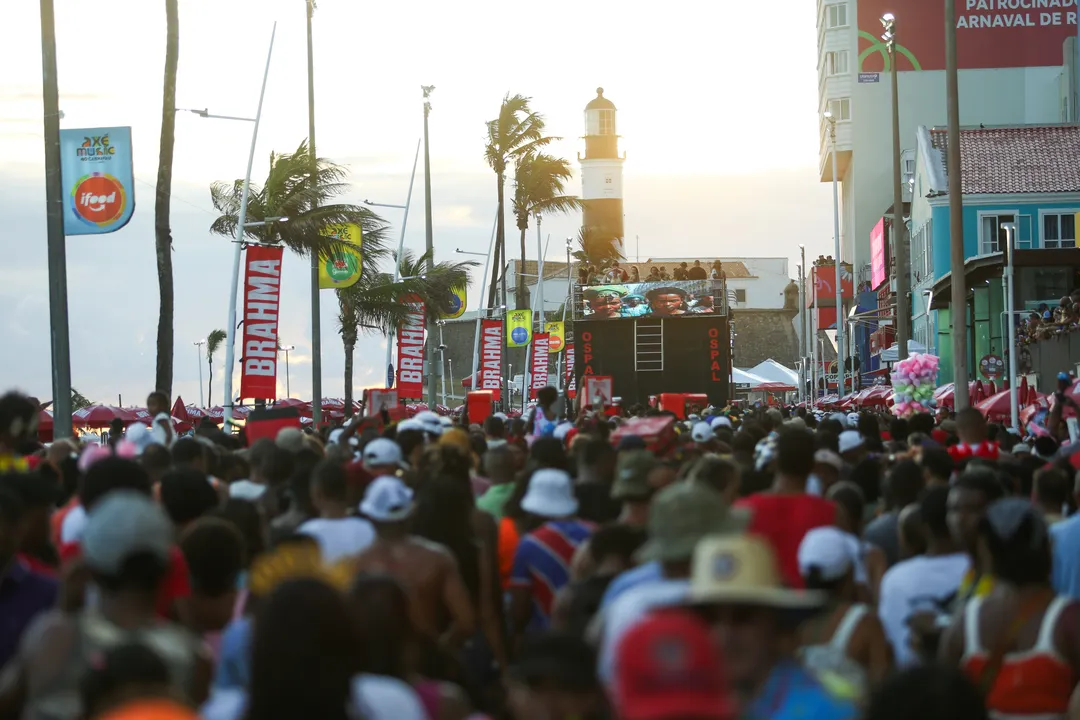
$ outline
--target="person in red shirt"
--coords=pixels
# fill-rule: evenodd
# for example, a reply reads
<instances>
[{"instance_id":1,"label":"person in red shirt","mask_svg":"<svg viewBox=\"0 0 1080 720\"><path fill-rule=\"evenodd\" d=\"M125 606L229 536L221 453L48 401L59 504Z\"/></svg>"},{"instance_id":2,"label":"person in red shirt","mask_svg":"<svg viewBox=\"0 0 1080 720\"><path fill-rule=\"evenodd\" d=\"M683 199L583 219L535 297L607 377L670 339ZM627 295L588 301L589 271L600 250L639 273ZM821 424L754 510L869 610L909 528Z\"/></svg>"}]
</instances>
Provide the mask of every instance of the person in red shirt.
<instances>
[{"instance_id":1,"label":"person in red shirt","mask_svg":"<svg viewBox=\"0 0 1080 720\"><path fill-rule=\"evenodd\" d=\"M785 583L790 587L800 589L805 586L799 572L797 555L799 546L806 533L813 528L836 524L836 506L830 501L806 493L808 479L814 467L815 445L813 435L808 431L791 428L781 430L776 441L775 479L771 491L752 495L739 501L735 506L751 509L752 517L748 532L759 535L768 541L776 554Z\"/></svg>"},{"instance_id":2,"label":"person in red shirt","mask_svg":"<svg viewBox=\"0 0 1080 720\"><path fill-rule=\"evenodd\" d=\"M93 464L86 472L79 493L81 504L89 513L98 502L110 492L122 489L134 490L152 498L152 487L149 475L136 461L111 456ZM158 616L169 620L179 617L177 602L191 595L188 566L182 552L175 544L169 551L169 560L166 576L159 588L156 607ZM81 562L82 549L79 542L71 542L62 545L59 550L63 576L66 580L64 596L60 599L62 608L71 611L82 608L90 575Z\"/></svg>"}]
</instances>

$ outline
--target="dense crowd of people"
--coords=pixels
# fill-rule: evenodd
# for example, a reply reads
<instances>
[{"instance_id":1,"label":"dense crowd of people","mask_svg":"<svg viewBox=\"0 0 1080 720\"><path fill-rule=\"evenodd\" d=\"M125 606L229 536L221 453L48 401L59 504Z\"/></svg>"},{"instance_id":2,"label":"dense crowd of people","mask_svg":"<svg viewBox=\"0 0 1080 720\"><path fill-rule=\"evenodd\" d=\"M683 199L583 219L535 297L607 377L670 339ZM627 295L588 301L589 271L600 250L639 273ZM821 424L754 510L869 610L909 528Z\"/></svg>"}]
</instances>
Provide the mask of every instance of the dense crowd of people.
<instances>
[{"instance_id":1,"label":"dense crowd of people","mask_svg":"<svg viewBox=\"0 0 1080 720\"><path fill-rule=\"evenodd\" d=\"M115 432L106 445L37 441L37 402L13 391L0 399L0 716L36 720L274 720L356 718L367 720L778 720L1050 718L1079 717L1073 698L1080 670L1080 516L1073 516L1080 493L1070 449L1045 436L1032 447L967 408L950 417L822 414L802 408L700 409L685 419L639 407L634 418L584 412L567 419L550 388L527 417L511 420L497 413L475 425L425 412L394 424L387 417L316 431L288 428L251 442L207 424L183 438L166 425Z\"/></svg>"}]
</instances>

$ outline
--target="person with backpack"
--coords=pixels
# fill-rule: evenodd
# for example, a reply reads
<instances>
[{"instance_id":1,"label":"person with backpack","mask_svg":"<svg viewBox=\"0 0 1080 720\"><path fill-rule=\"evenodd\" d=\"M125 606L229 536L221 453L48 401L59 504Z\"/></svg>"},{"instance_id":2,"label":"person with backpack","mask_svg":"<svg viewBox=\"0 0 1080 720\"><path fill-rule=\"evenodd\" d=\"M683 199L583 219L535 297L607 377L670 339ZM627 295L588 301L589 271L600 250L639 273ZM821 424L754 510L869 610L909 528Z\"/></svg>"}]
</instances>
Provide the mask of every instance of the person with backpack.
<instances>
[{"instance_id":1,"label":"person with backpack","mask_svg":"<svg viewBox=\"0 0 1080 720\"><path fill-rule=\"evenodd\" d=\"M540 437L552 437L559 420L559 416L554 407L559 398L557 389L548 385L537 392L537 405L530 411L526 433L531 442Z\"/></svg>"},{"instance_id":2,"label":"person with backpack","mask_svg":"<svg viewBox=\"0 0 1080 720\"><path fill-rule=\"evenodd\" d=\"M858 703L866 702L872 688L881 683L892 667L892 651L880 620L868 604L857 602L857 585L855 577L858 561L859 546L851 536L834 526L824 526L808 531L798 548L799 569L808 589L822 591L829 596L824 610L807 621L800 628L800 657L804 665L835 691Z\"/></svg>"}]
</instances>

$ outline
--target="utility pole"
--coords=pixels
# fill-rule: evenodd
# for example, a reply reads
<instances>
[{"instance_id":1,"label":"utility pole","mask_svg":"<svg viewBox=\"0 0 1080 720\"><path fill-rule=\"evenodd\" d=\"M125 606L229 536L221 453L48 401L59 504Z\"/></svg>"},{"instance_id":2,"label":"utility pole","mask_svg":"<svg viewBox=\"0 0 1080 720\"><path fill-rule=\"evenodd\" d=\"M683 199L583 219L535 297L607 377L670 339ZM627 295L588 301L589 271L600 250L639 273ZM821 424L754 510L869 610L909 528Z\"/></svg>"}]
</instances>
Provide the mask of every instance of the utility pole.
<instances>
[{"instance_id":1,"label":"utility pole","mask_svg":"<svg viewBox=\"0 0 1080 720\"><path fill-rule=\"evenodd\" d=\"M837 361L838 368L837 383L838 397L843 397L845 393L845 342L843 317L841 245L839 211L839 199L836 136L836 124L837 118L830 112L825 113L830 126L830 148L832 177L835 263L834 272L836 319Z\"/></svg>"},{"instance_id":2,"label":"utility pole","mask_svg":"<svg viewBox=\"0 0 1080 720\"><path fill-rule=\"evenodd\" d=\"M945 26L947 110L947 157L950 222L951 295L950 306L951 335L953 350L954 406L958 410L970 405L967 360L967 332L966 317L967 291L963 228L962 170L961 161L955 0L945 0Z\"/></svg>"},{"instance_id":3,"label":"utility pole","mask_svg":"<svg viewBox=\"0 0 1080 720\"><path fill-rule=\"evenodd\" d=\"M40 28L42 48L44 136L45 141L47 245L50 307L52 383L54 418L54 438L59 439L73 437L72 416L72 403L66 260L66 242L63 218L63 188L61 167L57 59L55 32L55 18L53 0L40 0Z\"/></svg>"},{"instance_id":4,"label":"utility pole","mask_svg":"<svg viewBox=\"0 0 1080 720\"><path fill-rule=\"evenodd\" d=\"M884 31L883 38L886 42L891 64L893 170L893 216L891 233L896 269L896 329L898 361L908 358L908 346L911 330L911 310L909 282L910 272L908 253L908 243L903 211L901 143L898 97L898 54L896 50L896 19L892 13L886 13L881 19Z\"/></svg>"},{"instance_id":5,"label":"utility pole","mask_svg":"<svg viewBox=\"0 0 1080 720\"><path fill-rule=\"evenodd\" d=\"M428 120L431 109L430 96L435 88L433 85L422 86L424 100L423 111L424 170L426 237L427 271L430 275L434 267L431 186L430 156L429 151ZM427 354L427 363L428 375L427 390L429 406L433 409L437 402L437 374L441 374L442 368L440 363L439 373L435 373L434 326L429 320L427 330L427 346L430 350Z\"/></svg>"},{"instance_id":6,"label":"utility pole","mask_svg":"<svg viewBox=\"0 0 1080 720\"><path fill-rule=\"evenodd\" d=\"M318 429L322 420L321 333L321 317L319 275L319 256L317 252L312 252L310 265L312 350L312 415L314 428ZM315 108L312 21L316 0L304 0L306 7L306 24L309 134L308 147L310 158L310 181L313 191L317 184L317 159L315 139ZM310 210L318 206L313 192Z\"/></svg>"},{"instance_id":7,"label":"utility pole","mask_svg":"<svg viewBox=\"0 0 1080 720\"><path fill-rule=\"evenodd\" d=\"M807 342L808 342L806 320L805 275L806 275L805 246L800 244L801 265L799 267L799 296L800 348L800 355L802 371L800 379L799 395L805 403L807 398L806 387L808 377Z\"/></svg>"}]
</instances>

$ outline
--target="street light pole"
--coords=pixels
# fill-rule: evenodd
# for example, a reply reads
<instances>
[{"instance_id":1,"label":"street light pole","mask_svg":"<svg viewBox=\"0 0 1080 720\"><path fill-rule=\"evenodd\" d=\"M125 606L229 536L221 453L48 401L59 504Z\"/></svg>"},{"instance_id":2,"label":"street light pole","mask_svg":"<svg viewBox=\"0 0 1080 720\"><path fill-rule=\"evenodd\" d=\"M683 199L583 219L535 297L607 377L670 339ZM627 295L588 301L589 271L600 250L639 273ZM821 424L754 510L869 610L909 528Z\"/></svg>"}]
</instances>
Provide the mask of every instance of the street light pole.
<instances>
[{"instance_id":1,"label":"street light pole","mask_svg":"<svg viewBox=\"0 0 1080 720\"><path fill-rule=\"evenodd\" d=\"M289 363L289 352L295 349L295 345L290 345L286 346L281 346L279 349L285 353L286 371L286 395L291 398L291 389Z\"/></svg>"},{"instance_id":2,"label":"street light pole","mask_svg":"<svg viewBox=\"0 0 1080 720\"><path fill-rule=\"evenodd\" d=\"M312 251L310 261L310 283L312 366L312 413L313 424L316 429L320 427L322 416L321 310L319 280L319 254ZM313 192L309 210L313 210L318 206L314 191L318 181L318 170L316 149L314 76L312 22L315 5L315 0L304 0L306 8L306 35L309 127L308 146L310 162L310 176L309 180Z\"/></svg>"},{"instance_id":3,"label":"street light pole","mask_svg":"<svg viewBox=\"0 0 1080 720\"><path fill-rule=\"evenodd\" d=\"M471 381L473 390L479 389L479 376L478 369L480 338L481 334L482 310L478 308L475 322L474 339L471 373ZM481 280L481 290L486 287L485 282L495 241L498 217L494 222L488 251L485 255L484 269ZM457 249L457 254L481 254Z\"/></svg>"},{"instance_id":4,"label":"street light pole","mask_svg":"<svg viewBox=\"0 0 1080 720\"><path fill-rule=\"evenodd\" d=\"M836 124L837 118L827 111L826 118L830 127L830 149L832 173L833 211L834 226L835 280L836 329L838 364L838 398L843 397L845 393L845 345L844 328L842 319L843 311L841 267L841 251L837 157L836 138Z\"/></svg>"},{"instance_id":5,"label":"street light pole","mask_svg":"<svg viewBox=\"0 0 1080 720\"><path fill-rule=\"evenodd\" d=\"M54 438L59 439L73 436L69 328L67 286L66 245L63 216L63 187L61 169L57 60L54 5L52 0L40 0L40 29L42 48L44 135L46 175L46 207L51 339L52 383L54 418Z\"/></svg>"},{"instance_id":6,"label":"street light pole","mask_svg":"<svg viewBox=\"0 0 1080 720\"><path fill-rule=\"evenodd\" d=\"M896 272L896 329L898 362L907 358L911 324L911 310L909 282L910 270L908 256L908 244L903 210L900 124L898 98L898 54L896 50L896 19L892 13L887 13L880 18L884 31L882 38L886 43L891 63L893 172L893 216L891 234L893 243Z\"/></svg>"},{"instance_id":7,"label":"street light pole","mask_svg":"<svg viewBox=\"0 0 1080 720\"><path fill-rule=\"evenodd\" d=\"M950 312L953 354L954 404L957 411L970 405L967 360L967 337L966 314L967 294L963 226L962 169L961 161L955 0L945 0L945 26L947 113L947 158L950 219L950 255L951 289Z\"/></svg>"},{"instance_id":8,"label":"street light pole","mask_svg":"<svg viewBox=\"0 0 1080 720\"><path fill-rule=\"evenodd\" d=\"M205 403L202 385L203 379L201 368L202 352L202 347L208 342L204 339L193 342L197 349L197 356L198 366L200 409L205 407L204 401Z\"/></svg>"},{"instance_id":9,"label":"street light pole","mask_svg":"<svg viewBox=\"0 0 1080 720\"><path fill-rule=\"evenodd\" d=\"M428 124L431 109L430 96L435 88L431 85L422 86L424 100L423 111L423 137L424 147L425 215L426 229L425 234L427 262L427 270L430 274L434 269L433 247L433 232L431 186L431 177ZM428 397L430 405L434 406L436 402L436 374L434 370L434 353L428 353ZM432 338L431 326L429 321L428 328L428 337ZM431 339L427 344L431 347Z\"/></svg>"},{"instance_id":10,"label":"street light pole","mask_svg":"<svg viewBox=\"0 0 1080 720\"><path fill-rule=\"evenodd\" d=\"M799 244L801 263L799 267L799 314L800 326L799 330L800 342L800 356L802 363L802 371L800 381L800 395L805 403L806 397L807 365L807 341L805 283L806 266L805 257L805 245Z\"/></svg>"},{"instance_id":11,"label":"street light pole","mask_svg":"<svg viewBox=\"0 0 1080 720\"><path fill-rule=\"evenodd\" d=\"M1008 368L1010 399L1010 416L1012 427L1019 430L1019 403L1017 381L1018 370L1017 365L1015 307L1014 274L1014 251L1016 243L1018 225L1014 222L1005 226L1006 231L1005 268L1004 278L1005 294L1005 309L1008 320Z\"/></svg>"},{"instance_id":12,"label":"street light pole","mask_svg":"<svg viewBox=\"0 0 1080 720\"><path fill-rule=\"evenodd\" d=\"M237 221L236 236L234 243L233 260L228 311L228 323L226 329L226 353L223 383L224 388L223 421L228 426L233 420L233 371L235 356L235 338L237 327L237 297L244 238L247 227L247 204L249 193L251 176L268 75L272 56L276 27L276 21L272 31L256 115L253 120L253 128L246 173L242 189Z\"/></svg>"}]
</instances>

